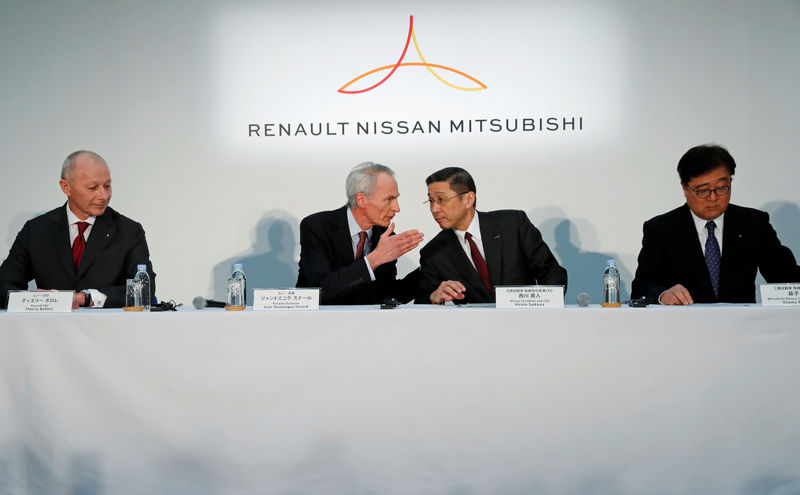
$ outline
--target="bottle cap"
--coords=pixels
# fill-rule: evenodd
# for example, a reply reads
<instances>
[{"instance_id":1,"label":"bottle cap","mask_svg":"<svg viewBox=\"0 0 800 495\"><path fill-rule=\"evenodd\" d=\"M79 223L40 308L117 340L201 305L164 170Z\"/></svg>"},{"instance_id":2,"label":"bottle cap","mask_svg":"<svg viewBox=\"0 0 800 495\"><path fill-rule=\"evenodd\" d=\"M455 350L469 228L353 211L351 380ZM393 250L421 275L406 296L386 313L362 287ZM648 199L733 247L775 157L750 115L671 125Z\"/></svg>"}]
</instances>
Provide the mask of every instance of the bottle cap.
<instances>
[{"instance_id":1,"label":"bottle cap","mask_svg":"<svg viewBox=\"0 0 800 495\"><path fill-rule=\"evenodd\" d=\"M140 271L146 271L146 264L138 264L137 266L137 270Z\"/></svg>"},{"instance_id":2,"label":"bottle cap","mask_svg":"<svg viewBox=\"0 0 800 495\"><path fill-rule=\"evenodd\" d=\"M616 266L616 262L615 259L608 259L607 261L607 265L609 265Z\"/></svg>"},{"instance_id":3,"label":"bottle cap","mask_svg":"<svg viewBox=\"0 0 800 495\"><path fill-rule=\"evenodd\" d=\"M239 270L243 270L243 264L239 263L235 263L234 265L233 263L233 269L234 271Z\"/></svg>"}]
</instances>

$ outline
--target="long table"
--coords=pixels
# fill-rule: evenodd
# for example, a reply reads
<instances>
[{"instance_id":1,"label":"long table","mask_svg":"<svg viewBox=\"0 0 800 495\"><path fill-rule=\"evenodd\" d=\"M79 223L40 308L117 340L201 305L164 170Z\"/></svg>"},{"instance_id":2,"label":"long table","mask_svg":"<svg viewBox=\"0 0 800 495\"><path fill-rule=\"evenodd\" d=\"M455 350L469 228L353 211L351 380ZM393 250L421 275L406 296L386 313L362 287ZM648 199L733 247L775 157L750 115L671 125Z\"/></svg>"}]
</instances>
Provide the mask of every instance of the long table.
<instances>
[{"instance_id":1,"label":"long table","mask_svg":"<svg viewBox=\"0 0 800 495\"><path fill-rule=\"evenodd\" d=\"M0 314L0 494L161 494L178 495L301 494L754 494L800 493L800 309L713 305L709 306L604 309L599 307L531 310L409 306L387 311L374 307L326 308L316 312L233 312L189 309L170 313L126 313L119 310L79 310L70 314Z\"/></svg>"}]
</instances>

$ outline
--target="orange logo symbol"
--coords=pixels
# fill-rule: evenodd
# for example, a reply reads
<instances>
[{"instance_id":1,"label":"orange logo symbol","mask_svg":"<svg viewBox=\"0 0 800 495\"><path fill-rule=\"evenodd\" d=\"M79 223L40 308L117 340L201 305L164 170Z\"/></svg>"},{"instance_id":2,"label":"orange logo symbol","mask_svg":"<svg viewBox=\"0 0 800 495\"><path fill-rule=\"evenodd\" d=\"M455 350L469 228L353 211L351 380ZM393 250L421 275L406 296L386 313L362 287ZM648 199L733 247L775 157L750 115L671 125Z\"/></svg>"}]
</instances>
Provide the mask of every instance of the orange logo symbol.
<instances>
[{"instance_id":1,"label":"orange logo symbol","mask_svg":"<svg viewBox=\"0 0 800 495\"><path fill-rule=\"evenodd\" d=\"M396 64L392 65L388 65L371 70L353 79L338 89L338 92L346 94L355 94L367 92L376 88L388 80L400 66L415 66L426 67L431 74L443 83L455 89L466 91L478 91L487 89L487 86L475 78L461 71L445 66L426 62L420 50L415 34L413 26L413 15L411 15L406 43L400 58ZM360 90L348 90L347 88L357 81L372 74L389 69L389 73L378 82L371 86ZM455 73L464 77L472 81L478 85L474 87L462 87L447 81L436 72L434 68L441 69ZM412 38L418 55L422 62L403 62Z\"/></svg>"}]
</instances>

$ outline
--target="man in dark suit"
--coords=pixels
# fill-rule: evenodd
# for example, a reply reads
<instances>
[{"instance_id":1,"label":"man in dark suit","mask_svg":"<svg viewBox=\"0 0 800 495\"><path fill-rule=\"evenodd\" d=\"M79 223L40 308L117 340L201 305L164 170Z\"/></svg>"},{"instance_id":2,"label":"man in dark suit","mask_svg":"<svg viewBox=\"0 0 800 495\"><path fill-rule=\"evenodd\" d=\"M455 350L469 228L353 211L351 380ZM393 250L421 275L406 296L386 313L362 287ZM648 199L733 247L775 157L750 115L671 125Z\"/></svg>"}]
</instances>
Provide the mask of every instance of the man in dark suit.
<instances>
[{"instance_id":1,"label":"man in dark suit","mask_svg":"<svg viewBox=\"0 0 800 495\"><path fill-rule=\"evenodd\" d=\"M111 181L109 168L103 158L90 151L81 150L70 154L63 163L60 186L68 199L66 204L28 221L17 236L5 261L0 266L0 302L5 308L8 290L26 289L30 280L35 280L38 289L53 290L75 290L73 306L121 307L125 301L125 280L135 275L137 264L146 264L151 280L151 294L155 294L155 274L152 270L144 231L140 224L118 213L108 206L111 196Z\"/></svg>"},{"instance_id":2,"label":"man in dark suit","mask_svg":"<svg viewBox=\"0 0 800 495\"><path fill-rule=\"evenodd\" d=\"M320 304L342 305L349 304L378 304L388 298L395 298L405 303L413 299L417 289L418 269L401 280L397 280L396 259L419 245L423 235L415 229L394 235L393 216L400 211L398 200L399 194L393 171L389 167L366 161L352 169L346 180L348 204L336 210L319 212L304 218L300 225L300 239L301 249L297 287L320 287Z\"/></svg>"},{"instance_id":3,"label":"man in dark suit","mask_svg":"<svg viewBox=\"0 0 800 495\"><path fill-rule=\"evenodd\" d=\"M781 244L766 212L729 204L735 161L726 149L717 145L701 145L688 150L680 160L677 168L686 202L683 206L644 222L642 247L638 259L638 265L631 293L632 298L646 297L667 305L726 302L731 303L755 303L755 279L758 268L766 280L771 283L800 281L800 270L790 249Z\"/></svg>"},{"instance_id":4,"label":"man in dark suit","mask_svg":"<svg viewBox=\"0 0 800 495\"><path fill-rule=\"evenodd\" d=\"M431 214L443 230L421 250L421 291L415 302L441 304L450 301L457 303L483 303L495 301L494 287L500 285L556 285L567 286L567 272L558 263L536 228L523 211L507 210L476 212L476 188L472 176L463 168L449 167L432 174L426 180Z\"/></svg>"}]
</instances>

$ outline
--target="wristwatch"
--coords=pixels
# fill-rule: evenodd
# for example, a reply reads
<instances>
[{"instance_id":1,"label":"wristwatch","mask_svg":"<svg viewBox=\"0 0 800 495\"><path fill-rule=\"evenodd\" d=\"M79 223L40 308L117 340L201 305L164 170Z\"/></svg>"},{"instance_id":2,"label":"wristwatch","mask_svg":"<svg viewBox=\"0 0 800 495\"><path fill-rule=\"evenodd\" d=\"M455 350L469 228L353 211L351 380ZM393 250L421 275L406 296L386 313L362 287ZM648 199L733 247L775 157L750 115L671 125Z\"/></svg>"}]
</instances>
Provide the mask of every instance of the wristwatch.
<instances>
[{"instance_id":1,"label":"wristwatch","mask_svg":"<svg viewBox=\"0 0 800 495\"><path fill-rule=\"evenodd\" d=\"M92 306L91 305L92 299L90 290L83 290L82 293L84 294L85 298L84 304L81 306L86 307Z\"/></svg>"}]
</instances>

